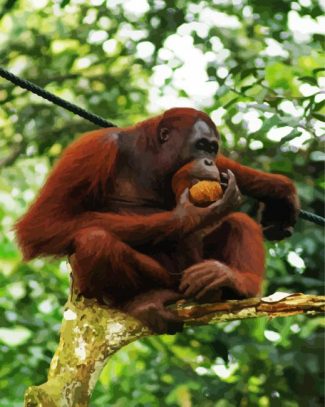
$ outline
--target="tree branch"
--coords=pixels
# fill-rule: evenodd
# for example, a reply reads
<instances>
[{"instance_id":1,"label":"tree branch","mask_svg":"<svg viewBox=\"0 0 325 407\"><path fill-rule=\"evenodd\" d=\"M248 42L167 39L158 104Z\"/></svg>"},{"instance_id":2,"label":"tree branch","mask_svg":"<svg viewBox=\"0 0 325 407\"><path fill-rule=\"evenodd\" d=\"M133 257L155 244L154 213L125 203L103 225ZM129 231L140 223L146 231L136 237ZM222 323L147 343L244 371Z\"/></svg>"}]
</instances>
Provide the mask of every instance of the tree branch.
<instances>
[{"instance_id":1,"label":"tree branch","mask_svg":"<svg viewBox=\"0 0 325 407\"><path fill-rule=\"evenodd\" d=\"M60 343L51 362L47 382L39 386L33 386L27 389L25 396L25 407L38 407L45 406L50 407L73 406L84 407L88 406L90 397L100 373L111 355L127 344L140 338L154 334L149 329L132 317L118 310L99 304L94 299L86 299L79 295L73 294L65 306L64 316L61 331ZM171 306L187 325L215 324L227 321L268 316L270 318L289 316L299 314L313 315L325 312L325 296L280 293L276 293L269 297L227 301L222 303L206 304L200 305L182 300Z\"/></svg>"}]
</instances>

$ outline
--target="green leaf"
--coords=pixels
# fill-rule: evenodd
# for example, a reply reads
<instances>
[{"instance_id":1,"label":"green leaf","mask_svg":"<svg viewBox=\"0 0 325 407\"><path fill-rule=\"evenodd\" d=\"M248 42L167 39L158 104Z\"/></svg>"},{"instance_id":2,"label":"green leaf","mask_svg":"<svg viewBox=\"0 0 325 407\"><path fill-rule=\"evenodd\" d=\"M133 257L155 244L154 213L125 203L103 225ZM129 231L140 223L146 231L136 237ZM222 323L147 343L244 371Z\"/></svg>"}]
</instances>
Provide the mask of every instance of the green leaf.
<instances>
[{"instance_id":1,"label":"green leaf","mask_svg":"<svg viewBox=\"0 0 325 407\"><path fill-rule=\"evenodd\" d=\"M7 13L14 7L17 0L7 0L3 6L1 11L0 14L0 18L1 18Z\"/></svg>"},{"instance_id":2,"label":"green leaf","mask_svg":"<svg viewBox=\"0 0 325 407\"><path fill-rule=\"evenodd\" d=\"M321 34L314 34L313 37L314 41L318 41L324 51L325 47L325 36Z\"/></svg>"},{"instance_id":3,"label":"green leaf","mask_svg":"<svg viewBox=\"0 0 325 407\"><path fill-rule=\"evenodd\" d=\"M257 68L254 67L254 68L245 69L241 71L240 76L241 79L243 79L248 76L252 74L254 75L257 71Z\"/></svg>"},{"instance_id":4,"label":"green leaf","mask_svg":"<svg viewBox=\"0 0 325 407\"><path fill-rule=\"evenodd\" d=\"M315 103L314 106L314 110L318 111L325 107L325 100L322 101L318 103Z\"/></svg>"},{"instance_id":5,"label":"green leaf","mask_svg":"<svg viewBox=\"0 0 325 407\"><path fill-rule=\"evenodd\" d=\"M240 88L240 92L244 95L246 91L250 89L255 86L255 83L251 84L246 86L244 86Z\"/></svg>"},{"instance_id":6,"label":"green leaf","mask_svg":"<svg viewBox=\"0 0 325 407\"><path fill-rule=\"evenodd\" d=\"M315 118L320 121L325 122L325 115L320 113L313 112L312 115Z\"/></svg>"},{"instance_id":7,"label":"green leaf","mask_svg":"<svg viewBox=\"0 0 325 407\"><path fill-rule=\"evenodd\" d=\"M296 129L293 129L290 133L281 139L281 144L283 144L296 138L300 136L301 136L302 132Z\"/></svg>"},{"instance_id":8,"label":"green leaf","mask_svg":"<svg viewBox=\"0 0 325 407\"><path fill-rule=\"evenodd\" d=\"M325 70L325 68L321 67L319 68L317 68L312 70L313 74L316 74L320 72L324 72Z\"/></svg>"},{"instance_id":9,"label":"green leaf","mask_svg":"<svg viewBox=\"0 0 325 407\"><path fill-rule=\"evenodd\" d=\"M236 66L232 68L229 70L229 74L232 74L234 76L240 72L242 71L243 67L240 65L236 65Z\"/></svg>"},{"instance_id":10,"label":"green leaf","mask_svg":"<svg viewBox=\"0 0 325 407\"><path fill-rule=\"evenodd\" d=\"M208 76L214 79L215 79L216 75L216 67L214 66L208 66L207 71Z\"/></svg>"},{"instance_id":11,"label":"green leaf","mask_svg":"<svg viewBox=\"0 0 325 407\"><path fill-rule=\"evenodd\" d=\"M301 76L303 77L298 77L298 78L300 81L308 83L313 86L318 86L318 84L317 79L311 76Z\"/></svg>"},{"instance_id":12,"label":"green leaf","mask_svg":"<svg viewBox=\"0 0 325 407\"><path fill-rule=\"evenodd\" d=\"M260 135L265 135L270 129L274 127L279 126L279 118L277 115L273 115L272 117L265 120L262 126L258 131L251 134L250 133L250 138L254 138L258 139Z\"/></svg>"},{"instance_id":13,"label":"green leaf","mask_svg":"<svg viewBox=\"0 0 325 407\"><path fill-rule=\"evenodd\" d=\"M263 87L256 97L256 101L259 105L260 104L262 103L269 92L269 90L264 88Z\"/></svg>"},{"instance_id":14,"label":"green leaf","mask_svg":"<svg viewBox=\"0 0 325 407\"><path fill-rule=\"evenodd\" d=\"M60 7L63 8L69 4L71 0L62 0L60 4Z\"/></svg>"},{"instance_id":15,"label":"green leaf","mask_svg":"<svg viewBox=\"0 0 325 407\"><path fill-rule=\"evenodd\" d=\"M237 101L239 100L239 97L236 97L232 99L223 106L224 109L226 109L232 105Z\"/></svg>"},{"instance_id":16,"label":"green leaf","mask_svg":"<svg viewBox=\"0 0 325 407\"><path fill-rule=\"evenodd\" d=\"M294 91L296 90L293 79L294 75L293 67L280 62L276 62L267 66L265 72L265 77L271 88L282 88L285 90L289 90Z\"/></svg>"}]
</instances>

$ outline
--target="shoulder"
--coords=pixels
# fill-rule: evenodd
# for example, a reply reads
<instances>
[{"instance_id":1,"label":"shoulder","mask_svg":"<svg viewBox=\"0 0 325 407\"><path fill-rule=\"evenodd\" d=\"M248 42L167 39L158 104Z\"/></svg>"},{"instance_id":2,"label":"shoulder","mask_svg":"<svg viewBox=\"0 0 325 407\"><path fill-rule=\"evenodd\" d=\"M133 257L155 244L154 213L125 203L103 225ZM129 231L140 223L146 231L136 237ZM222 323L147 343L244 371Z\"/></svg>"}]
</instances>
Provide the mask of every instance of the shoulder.
<instances>
[{"instance_id":1,"label":"shoulder","mask_svg":"<svg viewBox=\"0 0 325 407\"><path fill-rule=\"evenodd\" d=\"M76 139L73 143L74 144L83 143L94 142L98 141L99 142L110 142L117 141L121 132L124 129L113 127L115 128L104 128L88 132L83 134Z\"/></svg>"},{"instance_id":2,"label":"shoulder","mask_svg":"<svg viewBox=\"0 0 325 407\"><path fill-rule=\"evenodd\" d=\"M77 151L86 153L90 153L92 151L100 149L105 149L110 146L118 144L119 135L122 129L118 128L104 128L85 133L76 138L64 151L68 154Z\"/></svg>"}]
</instances>

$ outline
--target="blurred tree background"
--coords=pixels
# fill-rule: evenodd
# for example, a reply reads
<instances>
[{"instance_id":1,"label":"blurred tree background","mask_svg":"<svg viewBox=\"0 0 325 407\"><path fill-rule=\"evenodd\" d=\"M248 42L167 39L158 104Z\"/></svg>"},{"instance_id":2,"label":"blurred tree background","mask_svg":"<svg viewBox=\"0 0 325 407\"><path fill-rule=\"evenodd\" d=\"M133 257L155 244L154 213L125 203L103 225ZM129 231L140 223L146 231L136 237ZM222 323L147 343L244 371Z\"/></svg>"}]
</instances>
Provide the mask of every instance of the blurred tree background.
<instances>
[{"instance_id":1,"label":"blurred tree background","mask_svg":"<svg viewBox=\"0 0 325 407\"><path fill-rule=\"evenodd\" d=\"M243 163L267 171L284 173L295 181L303 208L323 215L324 153L321 145L324 114L324 46L325 19L321 3L315 0L207 0L203 1L167 0L0 0L0 64L15 73L122 126L131 124L173 106L191 106L204 110L214 119L223 136L223 151ZM295 407L324 405L322 319L301 317L272 320L261 319L186 330L182 335L149 338L130 345L118 353L104 369L94 393L90 406L176 406L189 407L276 406ZM27 386L44 382L48 366L57 343L63 306L68 295L69 273L66 261L35 260L27 264L22 263L11 229L14 222L32 201L51 167L66 145L81 133L96 127L70 113L0 79L0 308L0 406L5 407L20 406ZM293 237L280 243L265 244L268 254L265 294L277 290L321 294L323 289L323 262L324 238L322 228L300 220ZM244 210L252 211L252 203L247 201Z\"/></svg>"}]
</instances>

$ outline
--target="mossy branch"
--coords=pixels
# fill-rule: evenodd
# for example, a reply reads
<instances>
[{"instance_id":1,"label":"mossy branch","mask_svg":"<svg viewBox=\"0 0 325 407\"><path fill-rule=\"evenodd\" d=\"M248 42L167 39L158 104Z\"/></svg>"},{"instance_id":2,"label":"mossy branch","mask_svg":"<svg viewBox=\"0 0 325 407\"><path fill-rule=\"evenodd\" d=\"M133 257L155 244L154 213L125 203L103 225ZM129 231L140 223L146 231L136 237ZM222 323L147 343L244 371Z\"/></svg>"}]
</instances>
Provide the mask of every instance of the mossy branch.
<instances>
[{"instance_id":1,"label":"mossy branch","mask_svg":"<svg viewBox=\"0 0 325 407\"><path fill-rule=\"evenodd\" d=\"M94 300L75 295L72 295L65 308L59 345L51 362L47 382L38 386L33 386L27 389L25 396L25 407L87 407L90 397L100 373L111 355L127 344L140 338L154 334L150 330L132 317L120 311L99 304ZM276 293L269 297L227 301L222 303L206 304L201 305L184 301L180 301L172 307L184 321L188 325L216 324L227 321L268 316L270 318L290 316L300 314L314 315L325 312L325 297L321 296L298 294Z\"/></svg>"}]
</instances>

